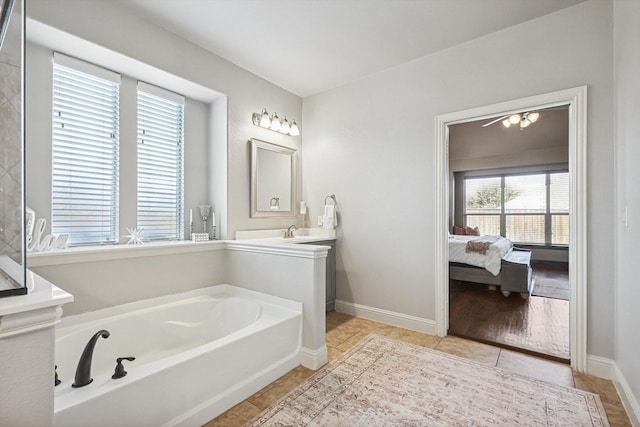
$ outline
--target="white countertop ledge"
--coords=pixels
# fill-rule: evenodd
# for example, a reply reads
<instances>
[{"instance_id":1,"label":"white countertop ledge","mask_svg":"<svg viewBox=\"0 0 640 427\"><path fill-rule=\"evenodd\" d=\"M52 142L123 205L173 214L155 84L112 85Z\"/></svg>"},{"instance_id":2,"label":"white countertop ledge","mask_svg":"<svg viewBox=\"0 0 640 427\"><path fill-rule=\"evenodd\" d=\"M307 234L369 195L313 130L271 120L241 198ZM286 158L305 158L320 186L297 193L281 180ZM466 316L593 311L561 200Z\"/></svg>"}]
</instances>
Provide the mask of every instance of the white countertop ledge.
<instances>
[{"instance_id":1,"label":"white countertop ledge","mask_svg":"<svg viewBox=\"0 0 640 427\"><path fill-rule=\"evenodd\" d=\"M72 295L49 282L31 271L27 271L27 280L28 294L22 295L0 298L0 339L37 331L53 326L59 321L62 314L61 306L74 300Z\"/></svg>"},{"instance_id":2,"label":"white countertop ledge","mask_svg":"<svg viewBox=\"0 0 640 427\"><path fill-rule=\"evenodd\" d=\"M225 241L216 240L201 242L186 241L173 241L151 242L140 245L127 245L81 246L47 252L27 253L27 264L28 268L86 262L145 257L214 250L220 250L225 248Z\"/></svg>"},{"instance_id":3,"label":"white countertop ledge","mask_svg":"<svg viewBox=\"0 0 640 427\"><path fill-rule=\"evenodd\" d=\"M319 246L312 247L301 244L331 240L335 240L335 230L329 230L334 232L333 236L325 235L317 235L297 236L293 238L271 237L237 240L215 240L202 242L178 241L148 242L142 245L127 245L81 246L47 252L27 253L27 268L43 267L48 266L123 259L220 250L238 250L304 257L322 257L327 248Z\"/></svg>"},{"instance_id":4,"label":"white countertop ledge","mask_svg":"<svg viewBox=\"0 0 640 427\"><path fill-rule=\"evenodd\" d=\"M235 235L236 241L257 242L280 244L297 244L336 240L336 229L310 228L303 228L294 230L294 237L290 238L283 237L287 229L246 230L237 231Z\"/></svg>"}]
</instances>

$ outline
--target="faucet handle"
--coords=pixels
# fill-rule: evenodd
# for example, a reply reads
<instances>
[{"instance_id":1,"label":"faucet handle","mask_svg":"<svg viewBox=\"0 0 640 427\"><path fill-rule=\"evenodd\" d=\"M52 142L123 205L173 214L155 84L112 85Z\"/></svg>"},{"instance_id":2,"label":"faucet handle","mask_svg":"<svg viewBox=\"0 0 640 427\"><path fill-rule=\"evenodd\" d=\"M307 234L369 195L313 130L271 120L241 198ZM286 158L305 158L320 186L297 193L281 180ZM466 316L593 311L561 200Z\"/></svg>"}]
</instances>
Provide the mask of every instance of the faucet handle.
<instances>
[{"instance_id":1,"label":"faucet handle","mask_svg":"<svg viewBox=\"0 0 640 427\"><path fill-rule=\"evenodd\" d=\"M115 370L114 374L112 375L112 379L118 379L123 377L127 375L127 372L126 372L122 363L123 360L134 361L136 357L122 357L116 359L117 364Z\"/></svg>"},{"instance_id":2,"label":"faucet handle","mask_svg":"<svg viewBox=\"0 0 640 427\"><path fill-rule=\"evenodd\" d=\"M57 369L57 365L55 365L54 370L54 386L58 386L61 382L61 381L58 376Z\"/></svg>"}]
</instances>

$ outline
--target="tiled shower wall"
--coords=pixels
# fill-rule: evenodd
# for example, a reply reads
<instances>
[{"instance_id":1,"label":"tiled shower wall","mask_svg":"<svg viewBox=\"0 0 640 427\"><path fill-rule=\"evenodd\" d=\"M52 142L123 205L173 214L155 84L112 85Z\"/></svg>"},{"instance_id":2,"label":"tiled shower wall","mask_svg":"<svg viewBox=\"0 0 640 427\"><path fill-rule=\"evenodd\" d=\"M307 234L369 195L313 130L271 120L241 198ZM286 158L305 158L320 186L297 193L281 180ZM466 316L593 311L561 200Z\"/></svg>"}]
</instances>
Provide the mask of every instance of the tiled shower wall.
<instances>
[{"instance_id":1,"label":"tiled shower wall","mask_svg":"<svg viewBox=\"0 0 640 427\"><path fill-rule=\"evenodd\" d=\"M8 255L18 263L22 263L22 223L23 219L22 202L22 143L21 120L22 103L21 88L21 60L20 56L0 52L0 255Z\"/></svg>"}]
</instances>

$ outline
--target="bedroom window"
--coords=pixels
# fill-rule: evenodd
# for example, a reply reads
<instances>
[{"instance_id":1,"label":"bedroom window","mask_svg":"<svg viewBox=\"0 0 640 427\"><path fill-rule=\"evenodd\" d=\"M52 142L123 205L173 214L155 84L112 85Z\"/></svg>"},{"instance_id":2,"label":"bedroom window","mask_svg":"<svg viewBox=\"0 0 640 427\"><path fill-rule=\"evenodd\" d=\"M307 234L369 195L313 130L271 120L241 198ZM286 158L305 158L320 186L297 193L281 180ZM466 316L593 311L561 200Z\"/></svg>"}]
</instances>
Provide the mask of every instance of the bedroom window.
<instances>
[{"instance_id":1,"label":"bedroom window","mask_svg":"<svg viewBox=\"0 0 640 427\"><path fill-rule=\"evenodd\" d=\"M465 226L478 227L482 234L501 235L515 242L522 243L552 245L567 245L569 241L569 174L564 171L521 175L506 175L476 178L465 178Z\"/></svg>"},{"instance_id":2,"label":"bedroom window","mask_svg":"<svg viewBox=\"0 0 640 427\"><path fill-rule=\"evenodd\" d=\"M138 82L138 136L137 221L137 227L143 229L145 237L151 240L181 239L184 221L184 97L147 84Z\"/></svg>"},{"instance_id":3,"label":"bedroom window","mask_svg":"<svg viewBox=\"0 0 640 427\"><path fill-rule=\"evenodd\" d=\"M51 225L53 234L69 234L69 243L74 245L116 243L118 239L119 133L119 91L120 75L107 70L55 53L53 71L52 171L52 202Z\"/></svg>"}]
</instances>

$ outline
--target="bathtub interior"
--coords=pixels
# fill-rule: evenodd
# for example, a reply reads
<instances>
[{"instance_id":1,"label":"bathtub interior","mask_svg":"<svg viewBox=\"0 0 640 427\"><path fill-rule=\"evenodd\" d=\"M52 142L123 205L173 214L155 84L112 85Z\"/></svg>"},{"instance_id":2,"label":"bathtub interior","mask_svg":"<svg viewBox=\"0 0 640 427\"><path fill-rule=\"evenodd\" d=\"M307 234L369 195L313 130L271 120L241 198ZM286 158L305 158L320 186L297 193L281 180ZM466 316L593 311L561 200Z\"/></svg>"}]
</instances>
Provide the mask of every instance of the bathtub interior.
<instances>
[{"instance_id":1,"label":"bathtub interior","mask_svg":"<svg viewBox=\"0 0 640 427\"><path fill-rule=\"evenodd\" d=\"M56 398L63 398L66 406L72 403L66 396L91 387L93 391L84 396L97 394L95 390L101 384L119 386L125 382L111 380L116 364L116 358L134 356L135 361L125 362L127 371L137 373L136 377L147 375L164 366L178 363L203 352L212 351L244 336L258 333L267 324L276 324L295 317L301 318L302 306L298 303L227 285L218 285L174 296L166 296L65 318L56 329L56 356L57 372L62 383L55 390ZM108 339L100 338L96 343L92 363L92 375L95 383L78 390L71 387L79 358L88 340L100 329L106 329L111 333Z\"/></svg>"},{"instance_id":2,"label":"bathtub interior","mask_svg":"<svg viewBox=\"0 0 640 427\"><path fill-rule=\"evenodd\" d=\"M102 320L97 320L65 329L61 328L56 331L61 333L56 337L56 357L59 377L68 378L74 375L77 363L87 342L99 329L107 329L110 333L109 338L97 340L92 363L92 371L97 375L114 369L116 357L134 356L136 359L128 365L137 366L177 354L219 339L244 328L257 321L261 314L261 305L256 302L234 297L221 298L220 296L203 295L192 298L113 316L106 323Z\"/></svg>"}]
</instances>

